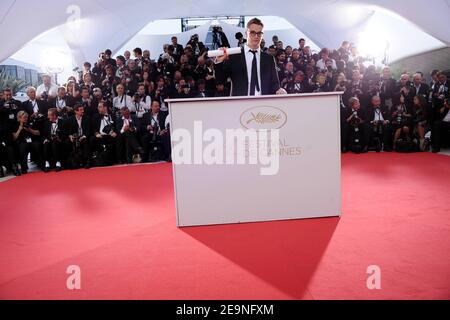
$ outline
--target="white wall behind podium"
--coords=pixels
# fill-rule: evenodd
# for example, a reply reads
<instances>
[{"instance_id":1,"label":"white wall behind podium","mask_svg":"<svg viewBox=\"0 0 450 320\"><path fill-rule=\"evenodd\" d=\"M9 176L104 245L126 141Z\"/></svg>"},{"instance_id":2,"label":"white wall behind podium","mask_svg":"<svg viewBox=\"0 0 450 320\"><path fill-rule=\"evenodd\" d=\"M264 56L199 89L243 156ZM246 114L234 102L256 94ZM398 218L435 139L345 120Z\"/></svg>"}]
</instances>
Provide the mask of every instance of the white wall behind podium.
<instances>
[{"instance_id":1,"label":"white wall behind podium","mask_svg":"<svg viewBox=\"0 0 450 320\"><path fill-rule=\"evenodd\" d=\"M336 216L341 215L341 174L340 151L340 106L338 93L297 95L192 99L177 99L169 100L172 132L178 128L187 129L193 137L194 121L202 121L204 131L210 128L220 129L225 136L226 129L236 129L243 128L242 119L250 108L265 110L272 108L274 113L284 113L285 123L280 129L280 160L278 174L271 176L260 175L260 166L247 164L239 165L174 164L173 168L178 226L188 226L235 223Z\"/></svg>"}]
</instances>

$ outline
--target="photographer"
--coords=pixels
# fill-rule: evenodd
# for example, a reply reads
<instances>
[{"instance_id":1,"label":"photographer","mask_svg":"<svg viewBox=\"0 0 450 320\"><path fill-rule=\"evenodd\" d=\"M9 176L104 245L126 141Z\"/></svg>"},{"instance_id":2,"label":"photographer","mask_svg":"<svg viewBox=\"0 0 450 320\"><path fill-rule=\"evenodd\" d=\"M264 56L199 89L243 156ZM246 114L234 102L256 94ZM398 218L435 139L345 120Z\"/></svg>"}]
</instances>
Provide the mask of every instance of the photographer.
<instances>
[{"instance_id":1,"label":"photographer","mask_svg":"<svg viewBox=\"0 0 450 320\"><path fill-rule=\"evenodd\" d=\"M110 65L114 68L116 68L116 60L111 57L112 55L112 53L110 49L106 49L104 53L103 60L105 61L105 65Z\"/></svg>"},{"instance_id":2,"label":"photographer","mask_svg":"<svg viewBox=\"0 0 450 320\"><path fill-rule=\"evenodd\" d=\"M285 72L286 54L285 55L284 51L281 50L276 53L276 63L275 67L277 72L279 81L280 81L283 79Z\"/></svg>"},{"instance_id":3,"label":"photographer","mask_svg":"<svg viewBox=\"0 0 450 320\"><path fill-rule=\"evenodd\" d=\"M417 95L413 98L412 121L414 133L418 135L419 141L419 146L421 151L425 151L425 135L428 124L427 120L428 118L427 103L425 98L421 95Z\"/></svg>"},{"instance_id":4,"label":"photographer","mask_svg":"<svg viewBox=\"0 0 450 320\"><path fill-rule=\"evenodd\" d=\"M406 99L406 103L412 104L414 95L414 90L412 90L412 84L410 81L410 76L407 74L402 74L399 81L398 82L396 88L396 93L399 93L404 95Z\"/></svg>"},{"instance_id":5,"label":"photographer","mask_svg":"<svg viewBox=\"0 0 450 320\"><path fill-rule=\"evenodd\" d=\"M294 66L292 62L287 62L285 66L285 68L284 73L280 79L281 82L280 83L281 87L285 88L287 85L287 83L293 82L294 72Z\"/></svg>"},{"instance_id":6,"label":"photographer","mask_svg":"<svg viewBox=\"0 0 450 320\"><path fill-rule=\"evenodd\" d=\"M381 105L381 101L380 96L374 95L371 100L371 107L368 111L368 119L370 122L372 129L370 130L369 141L371 141L376 137L380 137L381 139L380 143L382 143L383 149L386 152L392 152L392 143L391 139L392 135L391 131L389 110L385 106Z\"/></svg>"},{"instance_id":7,"label":"photographer","mask_svg":"<svg viewBox=\"0 0 450 320\"><path fill-rule=\"evenodd\" d=\"M361 107L359 99L353 97L349 99L349 106L344 114L345 124L342 129L343 138L342 136L341 140L345 142L344 149L352 150L353 152L358 153L363 152L363 153L367 152L367 147L369 138L367 125L366 120L366 113Z\"/></svg>"},{"instance_id":8,"label":"photographer","mask_svg":"<svg viewBox=\"0 0 450 320\"><path fill-rule=\"evenodd\" d=\"M17 113L22 109L22 104L18 101L12 98L12 93L11 89L5 89L1 92L3 93L3 98L0 102L0 127L3 128L4 132L9 132L10 129L16 126Z\"/></svg>"},{"instance_id":9,"label":"photographer","mask_svg":"<svg viewBox=\"0 0 450 320\"><path fill-rule=\"evenodd\" d=\"M409 129L412 124L412 114L411 105L407 104L404 95L400 94L396 94L393 98L394 107L391 110L391 115L392 129L394 133L394 142L400 137L401 130L406 128Z\"/></svg>"},{"instance_id":10,"label":"photographer","mask_svg":"<svg viewBox=\"0 0 450 320\"><path fill-rule=\"evenodd\" d=\"M39 99L42 95L45 91L46 95L50 98L54 98L57 94L58 86L52 83L51 75L45 74L42 77L43 83L37 87L37 89L36 94Z\"/></svg>"},{"instance_id":11,"label":"photographer","mask_svg":"<svg viewBox=\"0 0 450 320\"><path fill-rule=\"evenodd\" d=\"M313 91L314 93L325 92L330 92L331 90L330 85L328 81L328 79L325 74L321 73L319 73L316 77L316 83L314 87L313 86Z\"/></svg>"},{"instance_id":12,"label":"photographer","mask_svg":"<svg viewBox=\"0 0 450 320\"><path fill-rule=\"evenodd\" d=\"M241 32L237 32L235 35L235 39L238 40L237 45L237 47L242 47L246 44L247 40L246 40Z\"/></svg>"},{"instance_id":13,"label":"photographer","mask_svg":"<svg viewBox=\"0 0 450 320\"><path fill-rule=\"evenodd\" d=\"M119 134L118 149L117 153L119 157L118 159L119 163L123 163L124 150L126 157L126 163L140 162L142 158L143 151L138 141L138 119L134 116L131 115L129 108L125 106L120 109L122 117L117 120L116 125L116 129Z\"/></svg>"},{"instance_id":14,"label":"photographer","mask_svg":"<svg viewBox=\"0 0 450 320\"><path fill-rule=\"evenodd\" d=\"M299 50L298 49L294 49L292 52L291 62L293 63L295 72L296 71L302 71L304 74L306 66L307 62L305 58L301 56L301 54Z\"/></svg>"},{"instance_id":15,"label":"photographer","mask_svg":"<svg viewBox=\"0 0 450 320\"><path fill-rule=\"evenodd\" d=\"M389 110L394 106L393 99L395 93L396 85L395 79L391 77L391 71L389 67L384 67L382 71L382 74L380 84L380 96L382 104L386 106Z\"/></svg>"},{"instance_id":16,"label":"photographer","mask_svg":"<svg viewBox=\"0 0 450 320\"><path fill-rule=\"evenodd\" d=\"M90 158L90 150L89 141L91 130L91 125L90 121L87 116L84 115L84 107L80 104L76 104L74 107L75 114L67 120L68 140L67 142L69 146L73 150L72 157L79 152L80 156L80 159L71 158L75 167L83 163L85 169L89 169L91 167ZM79 159L81 163L77 163Z\"/></svg>"},{"instance_id":17,"label":"photographer","mask_svg":"<svg viewBox=\"0 0 450 320\"><path fill-rule=\"evenodd\" d=\"M18 176L22 174L26 174L28 171L28 154L33 151L37 158L36 164L40 166L42 162L40 158L41 154L40 132L34 126L33 122L29 122L29 117L27 112L22 110L17 113L17 120L13 127L10 128L10 140L7 145L8 157L11 164L13 164L13 171L14 175Z\"/></svg>"},{"instance_id":18,"label":"photographer","mask_svg":"<svg viewBox=\"0 0 450 320\"><path fill-rule=\"evenodd\" d=\"M448 97L444 102L443 106L437 111L438 119L433 123L432 132L432 152L435 153L439 152L442 145L446 142L450 142L450 105Z\"/></svg>"},{"instance_id":19,"label":"photographer","mask_svg":"<svg viewBox=\"0 0 450 320\"><path fill-rule=\"evenodd\" d=\"M92 75L91 73L85 73L83 76L83 81L80 85L81 87L85 87L88 88L90 96L91 94L92 96L93 90L96 86L96 85L93 80Z\"/></svg>"},{"instance_id":20,"label":"photographer","mask_svg":"<svg viewBox=\"0 0 450 320\"><path fill-rule=\"evenodd\" d=\"M134 62L135 60L136 65L138 68L142 68L143 66L143 62L142 49L138 47L133 50L133 53L135 58ZM130 62L134 60L130 60L128 63L128 66L130 66Z\"/></svg>"},{"instance_id":21,"label":"photographer","mask_svg":"<svg viewBox=\"0 0 450 320\"><path fill-rule=\"evenodd\" d=\"M22 109L26 111L30 115L30 119L35 121L37 125L38 131L42 131L43 127L43 123L45 122L48 106L44 101L36 99L36 89L33 87L28 87L26 91L27 95L29 99L22 104Z\"/></svg>"},{"instance_id":22,"label":"photographer","mask_svg":"<svg viewBox=\"0 0 450 320\"><path fill-rule=\"evenodd\" d=\"M58 112L59 116L66 118L64 117L66 117L73 112L73 108L69 106L68 101L68 97L66 93L66 88L64 87L59 87L58 90L56 98L53 99L48 102L49 108L56 108Z\"/></svg>"},{"instance_id":23,"label":"photographer","mask_svg":"<svg viewBox=\"0 0 450 320\"><path fill-rule=\"evenodd\" d=\"M331 70L337 70L337 68L335 60L330 58L329 55L330 53L328 49L327 48L323 48L320 53L319 56L320 56L320 60L317 61L316 66L320 71L328 70L327 65L327 60L330 60L329 65L331 66Z\"/></svg>"},{"instance_id":24,"label":"photographer","mask_svg":"<svg viewBox=\"0 0 450 320\"><path fill-rule=\"evenodd\" d=\"M84 108L84 115L90 119L91 119L94 114L97 113L97 106L96 104L91 97L89 88L85 87L84 86L81 90L81 99L77 102L80 103Z\"/></svg>"},{"instance_id":25,"label":"photographer","mask_svg":"<svg viewBox=\"0 0 450 320\"><path fill-rule=\"evenodd\" d=\"M165 102L165 99L169 99L170 97L170 91L167 85L166 84L165 79L161 77L160 76L157 80L157 87L155 91L155 95L153 101L158 101L160 105L160 112L161 112L167 116L168 112L168 106Z\"/></svg>"},{"instance_id":26,"label":"photographer","mask_svg":"<svg viewBox=\"0 0 450 320\"><path fill-rule=\"evenodd\" d=\"M144 161L151 159L156 161L166 159L168 156L164 141L168 137L169 133L165 126L166 115L162 114L160 111L160 104L155 100L152 104L150 113L145 114L141 122L140 130L142 135L141 142L143 147ZM153 148L159 149L160 153L159 160L157 155L151 155L149 151Z\"/></svg>"},{"instance_id":27,"label":"photographer","mask_svg":"<svg viewBox=\"0 0 450 320\"><path fill-rule=\"evenodd\" d=\"M51 167L50 163L52 162L55 163L55 168L57 172L61 171L62 167L64 151L64 147L63 142L67 139L63 120L58 118L58 110L55 108L50 108L47 113L47 120L44 126L43 139L43 153L45 164L43 170L45 172L49 172Z\"/></svg>"},{"instance_id":28,"label":"photographer","mask_svg":"<svg viewBox=\"0 0 450 320\"><path fill-rule=\"evenodd\" d=\"M92 128L93 134L90 140L91 150L98 153L101 149L101 147L106 145L110 146L114 149L116 158L120 159L120 152L118 133L115 124L113 116L109 113L108 108L105 102L101 101L98 105L98 112L93 116L92 123ZM106 159L111 163L115 162L115 159Z\"/></svg>"},{"instance_id":29,"label":"photographer","mask_svg":"<svg viewBox=\"0 0 450 320\"><path fill-rule=\"evenodd\" d=\"M436 74L437 82L434 87L434 89L432 92L432 102L433 108L435 112L439 111L443 107L445 99L448 99L450 96L450 83L448 80L447 82L447 77L445 73L441 72L440 72ZM439 118L440 114L437 114L437 118Z\"/></svg>"},{"instance_id":30,"label":"photographer","mask_svg":"<svg viewBox=\"0 0 450 320\"><path fill-rule=\"evenodd\" d=\"M112 96L116 96L117 95L115 91L116 86L121 82L120 78L116 77L114 73L113 67L109 65L108 64L105 68L105 72L106 72L105 76L102 78L101 83L101 87L102 91L104 94L108 94Z\"/></svg>"},{"instance_id":31,"label":"photographer","mask_svg":"<svg viewBox=\"0 0 450 320\"><path fill-rule=\"evenodd\" d=\"M175 91L176 97L178 99L182 99L191 98L193 97L189 84L186 83L185 79L181 79L175 86L176 93Z\"/></svg>"},{"instance_id":32,"label":"photographer","mask_svg":"<svg viewBox=\"0 0 450 320\"><path fill-rule=\"evenodd\" d=\"M120 110L124 107L126 107L130 110L134 110L135 113L135 110L132 101L133 100L129 95L125 94L125 89L124 85L120 84L116 87L117 92L117 96L113 99L113 108L119 110Z\"/></svg>"},{"instance_id":33,"label":"photographer","mask_svg":"<svg viewBox=\"0 0 450 320\"><path fill-rule=\"evenodd\" d=\"M203 51L205 48L204 44L201 42L199 42L199 38L198 34L193 34L195 35L192 35L187 45L190 45L193 51L194 56L198 57L199 56L203 53Z\"/></svg>"},{"instance_id":34,"label":"photographer","mask_svg":"<svg viewBox=\"0 0 450 320\"><path fill-rule=\"evenodd\" d=\"M146 94L146 89L145 85L141 83L138 87L138 90L134 96L133 100L133 104L136 111L136 115L138 119L142 118L144 114L150 111L150 109L152 101L150 96Z\"/></svg>"},{"instance_id":35,"label":"photographer","mask_svg":"<svg viewBox=\"0 0 450 320\"><path fill-rule=\"evenodd\" d=\"M207 59L206 62L206 74L205 78L206 84L206 89L208 96L214 96L216 85L216 79L214 65L214 61L211 59Z\"/></svg>"},{"instance_id":36,"label":"photographer","mask_svg":"<svg viewBox=\"0 0 450 320\"><path fill-rule=\"evenodd\" d=\"M225 48L230 48L230 45L227 38L225 34L222 30L220 26L213 26L212 31L212 38L213 36L212 42L213 46L213 50L220 48L227 47Z\"/></svg>"},{"instance_id":37,"label":"photographer","mask_svg":"<svg viewBox=\"0 0 450 320\"><path fill-rule=\"evenodd\" d=\"M197 80L201 79L205 79L207 73L206 60L205 55L206 57L206 52L198 58L198 62L196 67L194 71L194 78Z\"/></svg>"},{"instance_id":38,"label":"photographer","mask_svg":"<svg viewBox=\"0 0 450 320\"><path fill-rule=\"evenodd\" d=\"M179 61L182 54L183 54L183 50L184 50L182 45L180 44L178 44L178 40L176 36L173 36L171 39L172 44L173 48L173 56L175 60L176 61L178 62Z\"/></svg>"},{"instance_id":39,"label":"photographer","mask_svg":"<svg viewBox=\"0 0 450 320\"><path fill-rule=\"evenodd\" d=\"M305 76L303 72L301 71L297 71L293 76L291 80L287 82L283 88L285 89L288 94L296 94L312 92L308 84L305 80Z\"/></svg>"}]
</instances>

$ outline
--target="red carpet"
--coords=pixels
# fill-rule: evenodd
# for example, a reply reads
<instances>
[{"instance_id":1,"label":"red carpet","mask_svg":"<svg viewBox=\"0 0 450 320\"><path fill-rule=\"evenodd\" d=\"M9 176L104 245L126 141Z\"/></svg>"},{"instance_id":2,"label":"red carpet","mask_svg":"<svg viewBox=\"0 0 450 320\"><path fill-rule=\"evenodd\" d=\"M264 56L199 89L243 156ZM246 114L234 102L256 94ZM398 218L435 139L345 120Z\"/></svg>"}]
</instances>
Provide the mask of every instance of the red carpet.
<instances>
[{"instance_id":1,"label":"red carpet","mask_svg":"<svg viewBox=\"0 0 450 320\"><path fill-rule=\"evenodd\" d=\"M405 155L401 154L372 153L361 155L343 155L343 217L331 218L176 229L171 166L167 164L71 171L49 174L35 173L0 183L0 299L7 299L450 299L450 157L428 153ZM70 291L66 289L66 268L70 265L79 265L81 269L81 290ZM381 290L368 290L366 286L368 265L378 265L381 269Z\"/></svg>"}]
</instances>

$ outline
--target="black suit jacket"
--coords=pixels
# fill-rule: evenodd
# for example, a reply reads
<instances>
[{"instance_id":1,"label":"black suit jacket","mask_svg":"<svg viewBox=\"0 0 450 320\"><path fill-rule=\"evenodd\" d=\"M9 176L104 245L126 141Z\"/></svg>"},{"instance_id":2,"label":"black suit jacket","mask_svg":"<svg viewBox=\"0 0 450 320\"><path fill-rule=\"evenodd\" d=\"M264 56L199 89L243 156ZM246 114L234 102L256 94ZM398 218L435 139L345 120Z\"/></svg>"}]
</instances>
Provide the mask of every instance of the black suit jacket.
<instances>
[{"instance_id":1,"label":"black suit jacket","mask_svg":"<svg viewBox=\"0 0 450 320\"><path fill-rule=\"evenodd\" d=\"M215 64L216 78L218 82L225 83L227 78L231 75L232 85L232 89L231 96L248 96L248 83L247 66L244 52L244 48L241 49L241 54L230 55L228 60L222 63ZM280 84L275 65L274 57L261 51L260 66L261 83L260 86L262 95L268 95L275 94L280 87Z\"/></svg>"},{"instance_id":2,"label":"black suit jacket","mask_svg":"<svg viewBox=\"0 0 450 320\"><path fill-rule=\"evenodd\" d=\"M67 121L67 134L69 135L73 135L78 134L78 130L79 128L78 123L75 116L71 116ZM81 125L83 133L84 136L89 137L90 137L91 131L91 126L90 121L88 117L84 115L82 118Z\"/></svg>"},{"instance_id":3,"label":"black suit jacket","mask_svg":"<svg viewBox=\"0 0 450 320\"><path fill-rule=\"evenodd\" d=\"M384 120L388 120L389 121L391 120L391 116L389 111L387 107L383 105L381 105L380 108L380 110ZM367 120L369 123L374 120L375 116L375 109L373 106L369 106L367 112Z\"/></svg>"},{"instance_id":4,"label":"black suit jacket","mask_svg":"<svg viewBox=\"0 0 450 320\"><path fill-rule=\"evenodd\" d=\"M38 113L44 115L45 117L47 116L48 106L46 102L42 100L35 100L36 103L38 107L39 111ZM27 112L30 116L34 113L32 101L28 100L24 102L23 101L22 106L23 110Z\"/></svg>"},{"instance_id":5,"label":"black suit jacket","mask_svg":"<svg viewBox=\"0 0 450 320\"><path fill-rule=\"evenodd\" d=\"M66 139L67 137L67 128L66 124L67 124L64 120L60 119L57 119L57 128L56 135L62 140ZM50 140L52 136L51 127L52 129L52 122L47 120L44 125L43 136L44 139Z\"/></svg>"},{"instance_id":6,"label":"black suit jacket","mask_svg":"<svg viewBox=\"0 0 450 320\"><path fill-rule=\"evenodd\" d=\"M148 133L147 126L148 126L153 124L151 111L147 113L145 113L140 121L140 130L141 134L143 134ZM158 124L161 130L165 129L165 123L166 115L160 112L157 114Z\"/></svg>"},{"instance_id":7,"label":"black suit jacket","mask_svg":"<svg viewBox=\"0 0 450 320\"><path fill-rule=\"evenodd\" d=\"M130 115L130 118L132 122L132 125L135 127L136 131L133 131L137 133L139 129L139 119L134 115ZM120 118L116 120L116 131L117 133L121 133L122 127L123 129L124 122L121 116Z\"/></svg>"},{"instance_id":8,"label":"black suit jacket","mask_svg":"<svg viewBox=\"0 0 450 320\"><path fill-rule=\"evenodd\" d=\"M411 89L414 95L420 95L425 97L426 98L429 92L429 86L427 84L423 83L420 86L418 93L417 91L414 85L413 85Z\"/></svg>"},{"instance_id":9,"label":"black suit jacket","mask_svg":"<svg viewBox=\"0 0 450 320\"><path fill-rule=\"evenodd\" d=\"M92 134L102 133L101 131L100 133L101 123L104 116L98 113L97 113L93 115L91 121L91 130ZM113 116L109 114L111 124L112 128L111 128L114 132L118 133L117 132L115 125L115 120Z\"/></svg>"}]
</instances>

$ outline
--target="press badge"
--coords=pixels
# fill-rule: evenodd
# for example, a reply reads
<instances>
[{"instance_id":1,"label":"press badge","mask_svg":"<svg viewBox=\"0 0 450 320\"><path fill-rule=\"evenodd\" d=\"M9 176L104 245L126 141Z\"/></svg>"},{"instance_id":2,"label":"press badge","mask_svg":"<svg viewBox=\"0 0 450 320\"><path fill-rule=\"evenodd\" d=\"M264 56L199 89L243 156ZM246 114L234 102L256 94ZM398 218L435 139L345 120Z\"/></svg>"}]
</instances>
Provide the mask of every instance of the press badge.
<instances>
[{"instance_id":1,"label":"press badge","mask_svg":"<svg viewBox=\"0 0 450 320\"><path fill-rule=\"evenodd\" d=\"M27 138L26 141L27 143L31 143L32 141L32 139L31 138Z\"/></svg>"},{"instance_id":2,"label":"press badge","mask_svg":"<svg viewBox=\"0 0 450 320\"><path fill-rule=\"evenodd\" d=\"M9 114L9 118L10 120L14 120L15 117L14 114L10 113L12 114Z\"/></svg>"}]
</instances>

